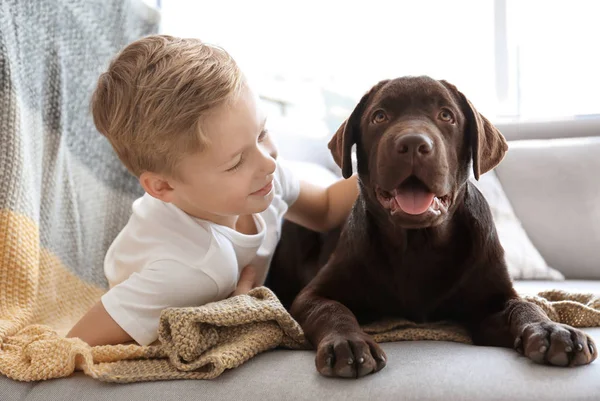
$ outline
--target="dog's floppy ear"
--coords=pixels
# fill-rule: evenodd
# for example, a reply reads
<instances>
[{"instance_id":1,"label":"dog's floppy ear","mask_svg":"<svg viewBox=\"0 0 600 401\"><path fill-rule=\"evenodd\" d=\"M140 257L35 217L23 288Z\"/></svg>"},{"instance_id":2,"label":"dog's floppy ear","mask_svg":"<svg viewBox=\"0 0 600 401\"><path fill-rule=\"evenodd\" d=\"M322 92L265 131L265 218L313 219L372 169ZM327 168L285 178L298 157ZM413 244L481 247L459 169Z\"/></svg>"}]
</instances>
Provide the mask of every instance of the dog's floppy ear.
<instances>
[{"instance_id":1,"label":"dog's floppy ear","mask_svg":"<svg viewBox=\"0 0 600 401\"><path fill-rule=\"evenodd\" d=\"M338 166L342 169L342 174L344 178L349 178L352 174L352 166L351 153L353 144L356 142L351 122L352 114L347 120L342 123L328 144L330 150L334 160Z\"/></svg>"},{"instance_id":2,"label":"dog's floppy ear","mask_svg":"<svg viewBox=\"0 0 600 401\"><path fill-rule=\"evenodd\" d=\"M478 112L472 104L454 85L442 80L440 82L456 95L460 101L462 110L467 120L466 124L466 128L471 145L473 162L473 171L475 179L478 180L481 175L491 170L501 162L505 154L508 149L508 145L504 137L498 129L486 118Z\"/></svg>"},{"instance_id":3,"label":"dog's floppy ear","mask_svg":"<svg viewBox=\"0 0 600 401\"><path fill-rule=\"evenodd\" d=\"M380 82L376 85L364 95L350 115L340 126L330 141L328 145L335 162L342 170L343 177L348 178L353 174L351 155L352 147L357 141L360 129L360 120L369 98L373 93L384 85L388 80Z\"/></svg>"}]
</instances>

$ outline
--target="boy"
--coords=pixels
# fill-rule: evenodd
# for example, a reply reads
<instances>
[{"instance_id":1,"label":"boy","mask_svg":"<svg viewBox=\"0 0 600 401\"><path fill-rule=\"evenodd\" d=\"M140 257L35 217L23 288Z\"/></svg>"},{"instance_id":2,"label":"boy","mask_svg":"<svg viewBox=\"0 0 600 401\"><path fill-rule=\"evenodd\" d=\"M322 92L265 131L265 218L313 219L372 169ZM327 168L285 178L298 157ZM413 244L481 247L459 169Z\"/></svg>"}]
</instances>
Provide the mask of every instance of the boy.
<instances>
[{"instance_id":1,"label":"boy","mask_svg":"<svg viewBox=\"0 0 600 401\"><path fill-rule=\"evenodd\" d=\"M132 174L137 176L146 194L133 203L131 218L109 248L103 266L111 288L101 299L71 330L67 336L80 338L92 346L124 343L133 340L142 345L152 344L157 338L160 312L167 307L197 306L247 292L251 287L263 285L279 236L283 216L297 223L318 231L325 231L340 225L348 215L358 193L356 176L336 182L327 189L296 180L290 171L272 157L275 151L265 128L265 118L255 96L235 62L225 51L197 40L155 35L134 42L123 49L100 78L92 100L92 113L97 128L110 142L120 159Z\"/></svg>"}]
</instances>

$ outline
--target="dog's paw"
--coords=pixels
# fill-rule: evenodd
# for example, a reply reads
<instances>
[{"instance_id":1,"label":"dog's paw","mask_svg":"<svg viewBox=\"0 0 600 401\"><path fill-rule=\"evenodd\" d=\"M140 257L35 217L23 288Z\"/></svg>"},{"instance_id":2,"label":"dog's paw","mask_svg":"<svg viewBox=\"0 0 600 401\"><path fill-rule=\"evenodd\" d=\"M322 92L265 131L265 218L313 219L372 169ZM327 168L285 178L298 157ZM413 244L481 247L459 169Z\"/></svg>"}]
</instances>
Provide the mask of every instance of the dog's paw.
<instances>
[{"instance_id":1,"label":"dog's paw","mask_svg":"<svg viewBox=\"0 0 600 401\"><path fill-rule=\"evenodd\" d=\"M371 373L377 372L385 367L387 358L384 352L380 347L368 334L362 333L332 334L324 338L320 343L317 350L316 363L317 370L324 376L334 377L355 378L361 377Z\"/></svg>"},{"instance_id":2,"label":"dog's paw","mask_svg":"<svg viewBox=\"0 0 600 401\"><path fill-rule=\"evenodd\" d=\"M594 361L598 355L598 350L593 340L582 331L567 325L551 322L544 322L540 323L536 323L526 326L521 335L516 338L514 346L517 351L537 363L559 366L575 366L588 364Z\"/></svg>"}]
</instances>

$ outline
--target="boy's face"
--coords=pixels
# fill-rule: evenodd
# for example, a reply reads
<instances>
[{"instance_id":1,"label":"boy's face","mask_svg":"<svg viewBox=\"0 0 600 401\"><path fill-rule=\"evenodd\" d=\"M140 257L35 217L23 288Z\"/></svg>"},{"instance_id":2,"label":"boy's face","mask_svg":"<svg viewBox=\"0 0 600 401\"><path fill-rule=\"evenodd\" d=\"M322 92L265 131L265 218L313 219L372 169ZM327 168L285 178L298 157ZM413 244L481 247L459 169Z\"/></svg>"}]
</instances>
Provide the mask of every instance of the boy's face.
<instances>
[{"instance_id":1,"label":"boy's face","mask_svg":"<svg viewBox=\"0 0 600 401\"><path fill-rule=\"evenodd\" d=\"M231 104L220 106L204 119L202 129L209 142L206 149L198 154L185 157L180 165L181 180L171 181L171 202L189 214L198 217L218 222L229 216L235 216L262 212L269 206L273 198L273 177L276 165L272 156L275 152L264 128L266 117L259 106L257 98L250 88L245 86L239 97Z\"/></svg>"}]
</instances>

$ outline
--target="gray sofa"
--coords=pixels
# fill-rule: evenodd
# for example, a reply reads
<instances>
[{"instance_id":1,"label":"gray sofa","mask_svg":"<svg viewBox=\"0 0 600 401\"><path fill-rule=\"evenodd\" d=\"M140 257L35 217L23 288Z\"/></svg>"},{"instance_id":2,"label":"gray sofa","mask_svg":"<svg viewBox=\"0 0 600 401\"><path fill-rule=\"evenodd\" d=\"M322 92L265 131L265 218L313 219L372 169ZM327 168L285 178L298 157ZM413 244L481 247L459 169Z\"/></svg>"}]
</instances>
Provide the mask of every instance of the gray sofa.
<instances>
[{"instance_id":1,"label":"gray sofa","mask_svg":"<svg viewBox=\"0 0 600 401\"><path fill-rule=\"evenodd\" d=\"M235 370L229 371L214 381L181 381L138 383L125 385L102 383L78 373L73 377L38 383L19 383L0 377L0 401L23 400L100 400L113 401L162 399L251 400L321 400L325 399L358 400L369 398L381 400L600 400L600 365L598 361L588 366L568 369L535 365L512 350L472 346L445 342L404 342L400 343L385 343L383 347L389 358L388 366L377 374L358 380L329 379L320 376L314 368L314 352L277 350L261 354ZM536 124L498 125L511 142L511 149L497 171L506 193L529 235L549 264L562 272L568 279L563 282L527 281L515 282L516 287L524 293L534 293L544 289L558 289L600 293L600 203L600 181L597 176L600 166L600 120ZM283 156L332 166L323 141L279 137L280 152ZM600 327L586 330L600 345Z\"/></svg>"}]
</instances>

